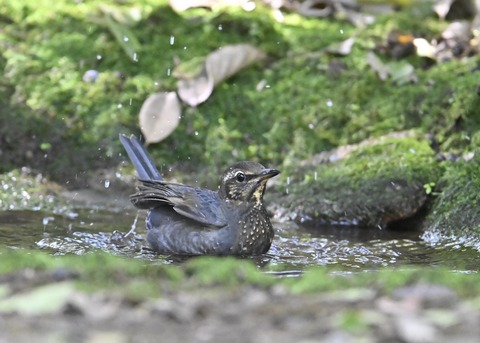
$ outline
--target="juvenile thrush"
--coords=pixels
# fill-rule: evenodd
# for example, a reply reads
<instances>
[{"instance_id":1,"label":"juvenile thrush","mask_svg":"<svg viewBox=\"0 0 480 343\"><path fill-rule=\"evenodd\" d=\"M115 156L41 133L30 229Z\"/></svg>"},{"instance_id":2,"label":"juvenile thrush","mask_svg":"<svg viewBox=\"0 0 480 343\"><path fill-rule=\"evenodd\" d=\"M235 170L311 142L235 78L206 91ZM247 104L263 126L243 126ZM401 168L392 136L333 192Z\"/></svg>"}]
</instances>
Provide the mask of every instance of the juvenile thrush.
<instances>
[{"instance_id":1,"label":"juvenile thrush","mask_svg":"<svg viewBox=\"0 0 480 343\"><path fill-rule=\"evenodd\" d=\"M135 136L120 135L120 139L137 172L140 185L137 192L129 197L136 208L149 210L146 218L147 240L153 250L163 254L194 255L208 254L217 255L256 255L266 253L270 248L274 235L274 231L263 202L263 195L268 180L281 172L275 169L268 169L256 162L245 161L236 163L226 169L221 177L218 192L165 181L142 144Z\"/></svg>"}]
</instances>

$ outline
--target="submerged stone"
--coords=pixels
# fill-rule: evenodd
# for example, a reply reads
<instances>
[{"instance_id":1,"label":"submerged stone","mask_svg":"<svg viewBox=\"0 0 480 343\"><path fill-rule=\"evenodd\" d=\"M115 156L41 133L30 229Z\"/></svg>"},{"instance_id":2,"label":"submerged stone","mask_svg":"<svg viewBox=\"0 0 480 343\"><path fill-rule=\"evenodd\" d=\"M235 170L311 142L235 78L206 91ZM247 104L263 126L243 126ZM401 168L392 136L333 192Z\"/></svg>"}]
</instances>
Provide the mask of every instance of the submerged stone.
<instances>
[{"instance_id":1,"label":"submerged stone","mask_svg":"<svg viewBox=\"0 0 480 343\"><path fill-rule=\"evenodd\" d=\"M280 196L276 193L276 199L272 201L285 207L291 218L298 222L315 225L322 224L339 224L361 226L377 226L384 227L394 222L410 218L416 215L425 204L429 195L424 185L435 183L440 176L441 168L435 158L435 154L425 138L416 136L413 132L402 132L363 142L359 144L342 147L328 153L324 153L302 163L291 172L290 185L284 185L285 193Z\"/></svg>"}]
</instances>

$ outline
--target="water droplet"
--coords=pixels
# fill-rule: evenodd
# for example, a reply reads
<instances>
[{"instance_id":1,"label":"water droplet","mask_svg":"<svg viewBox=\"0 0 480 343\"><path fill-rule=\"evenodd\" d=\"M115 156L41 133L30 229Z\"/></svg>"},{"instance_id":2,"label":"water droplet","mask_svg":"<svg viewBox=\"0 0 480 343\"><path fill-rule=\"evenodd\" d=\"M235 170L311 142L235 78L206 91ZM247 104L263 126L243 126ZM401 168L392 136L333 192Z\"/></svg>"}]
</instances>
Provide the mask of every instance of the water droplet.
<instances>
[{"instance_id":1,"label":"water droplet","mask_svg":"<svg viewBox=\"0 0 480 343\"><path fill-rule=\"evenodd\" d=\"M105 180L104 182L104 186L105 188L109 188L110 184L110 180Z\"/></svg>"},{"instance_id":2,"label":"water droplet","mask_svg":"<svg viewBox=\"0 0 480 343\"><path fill-rule=\"evenodd\" d=\"M97 60L101 60L102 58L103 57L99 54L96 55Z\"/></svg>"},{"instance_id":3,"label":"water droplet","mask_svg":"<svg viewBox=\"0 0 480 343\"><path fill-rule=\"evenodd\" d=\"M307 126L311 129L314 129L314 125L315 124L311 123Z\"/></svg>"},{"instance_id":4,"label":"water droplet","mask_svg":"<svg viewBox=\"0 0 480 343\"><path fill-rule=\"evenodd\" d=\"M198 136L199 134L198 130L197 132L196 130L194 133L195 136Z\"/></svg>"},{"instance_id":5,"label":"water droplet","mask_svg":"<svg viewBox=\"0 0 480 343\"><path fill-rule=\"evenodd\" d=\"M42 220L43 225L48 225L49 223L50 222L54 220L54 217L44 217Z\"/></svg>"},{"instance_id":6,"label":"water droplet","mask_svg":"<svg viewBox=\"0 0 480 343\"><path fill-rule=\"evenodd\" d=\"M223 28L221 24L219 25L218 26L218 30L221 31L223 30Z\"/></svg>"},{"instance_id":7,"label":"water droplet","mask_svg":"<svg viewBox=\"0 0 480 343\"><path fill-rule=\"evenodd\" d=\"M340 34L344 34L344 30L342 29L339 30Z\"/></svg>"},{"instance_id":8,"label":"water droplet","mask_svg":"<svg viewBox=\"0 0 480 343\"><path fill-rule=\"evenodd\" d=\"M120 102L117 106L118 109L122 108L123 106Z\"/></svg>"},{"instance_id":9,"label":"water droplet","mask_svg":"<svg viewBox=\"0 0 480 343\"><path fill-rule=\"evenodd\" d=\"M124 42L128 42L129 40L130 39L126 36L123 37Z\"/></svg>"},{"instance_id":10,"label":"water droplet","mask_svg":"<svg viewBox=\"0 0 480 343\"><path fill-rule=\"evenodd\" d=\"M175 38L172 34L170 37L170 45L173 45L174 44Z\"/></svg>"},{"instance_id":11,"label":"water droplet","mask_svg":"<svg viewBox=\"0 0 480 343\"><path fill-rule=\"evenodd\" d=\"M326 104L328 107L332 107L333 105L333 101L330 99L329 98L326 102Z\"/></svg>"},{"instance_id":12,"label":"water droplet","mask_svg":"<svg viewBox=\"0 0 480 343\"><path fill-rule=\"evenodd\" d=\"M158 87L159 85L159 84L156 80L154 83L154 86Z\"/></svg>"}]
</instances>

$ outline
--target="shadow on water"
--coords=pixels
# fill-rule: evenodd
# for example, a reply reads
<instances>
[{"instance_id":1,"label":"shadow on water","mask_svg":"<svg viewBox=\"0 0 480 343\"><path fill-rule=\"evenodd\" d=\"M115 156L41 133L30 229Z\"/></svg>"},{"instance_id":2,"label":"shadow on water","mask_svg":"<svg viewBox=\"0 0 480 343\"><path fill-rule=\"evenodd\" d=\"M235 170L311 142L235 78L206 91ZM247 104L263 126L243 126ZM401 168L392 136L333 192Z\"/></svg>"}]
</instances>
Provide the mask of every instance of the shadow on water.
<instances>
[{"instance_id":1,"label":"shadow on water","mask_svg":"<svg viewBox=\"0 0 480 343\"><path fill-rule=\"evenodd\" d=\"M366 271L388 266L426 265L435 266L444 266L454 270L465 272L475 272L479 270L478 251L458 244L435 246L421 239L422 232L406 228L394 230L338 226L300 227L293 223L274 223L277 233L272 247L267 255L251 258L258 266L275 275L292 276L300 274L306 267L315 265L332 266L347 272ZM149 250L144 239L144 215L141 211L138 219L136 210L118 212L82 209L60 215L37 211L12 211L0 212L0 245L14 249L23 248L46 250L55 255L80 254L98 250L133 258L138 258L158 263L181 263L185 258L157 255ZM136 222L136 233L123 237Z\"/></svg>"}]
</instances>

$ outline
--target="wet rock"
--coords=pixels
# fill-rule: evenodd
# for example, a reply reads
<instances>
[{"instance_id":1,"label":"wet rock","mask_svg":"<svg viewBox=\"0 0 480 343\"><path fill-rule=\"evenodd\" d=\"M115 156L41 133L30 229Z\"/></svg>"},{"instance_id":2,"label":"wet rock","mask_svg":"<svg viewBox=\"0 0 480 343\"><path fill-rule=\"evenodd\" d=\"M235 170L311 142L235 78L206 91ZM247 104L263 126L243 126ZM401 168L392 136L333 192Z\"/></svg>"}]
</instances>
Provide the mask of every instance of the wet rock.
<instances>
[{"instance_id":1,"label":"wet rock","mask_svg":"<svg viewBox=\"0 0 480 343\"><path fill-rule=\"evenodd\" d=\"M476 154L467 154L455 161L449 160L445 162L446 167L446 171L435 187L435 192L436 196L431 209L426 219L424 226L425 232L422 238L434 246L441 244L460 244L473 247L480 251L480 208L478 205L480 202L480 181L479 177L480 163L480 157L477 152Z\"/></svg>"},{"instance_id":2,"label":"wet rock","mask_svg":"<svg viewBox=\"0 0 480 343\"><path fill-rule=\"evenodd\" d=\"M328 153L324 153L302 163L290 172L287 183L275 188L277 192L267 192L268 202L280 205L290 218L299 223L314 225L331 224L384 227L392 223L410 218L416 215L425 204L429 196L424 186L439 179L441 169L427 141L411 132L402 132L366 141L359 144L342 147Z\"/></svg>"}]
</instances>

